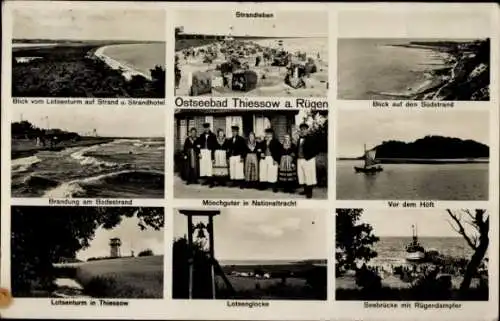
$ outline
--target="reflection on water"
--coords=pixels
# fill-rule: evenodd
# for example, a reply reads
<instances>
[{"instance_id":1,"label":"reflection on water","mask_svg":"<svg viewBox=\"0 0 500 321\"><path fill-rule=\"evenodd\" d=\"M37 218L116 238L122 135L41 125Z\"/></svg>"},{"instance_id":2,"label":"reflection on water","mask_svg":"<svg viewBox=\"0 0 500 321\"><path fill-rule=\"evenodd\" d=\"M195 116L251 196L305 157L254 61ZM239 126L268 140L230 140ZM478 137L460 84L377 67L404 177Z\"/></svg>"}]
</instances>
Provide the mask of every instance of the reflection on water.
<instances>
[{"instance_id":1,"label":"reflection on water","mask_svg":"<svg viewBox=\"0 0 500 321\"><path fill-rule=\"evenodd\" d=\"M488 164L481 163L461 164L384 164L384 171L370 175L355 172L353 166L362 166L361 161L337 161L337 198L344 200L384 200L388 199L411 200L429 199L436 200L488 200Z\"/></svg>"}]
</instances>

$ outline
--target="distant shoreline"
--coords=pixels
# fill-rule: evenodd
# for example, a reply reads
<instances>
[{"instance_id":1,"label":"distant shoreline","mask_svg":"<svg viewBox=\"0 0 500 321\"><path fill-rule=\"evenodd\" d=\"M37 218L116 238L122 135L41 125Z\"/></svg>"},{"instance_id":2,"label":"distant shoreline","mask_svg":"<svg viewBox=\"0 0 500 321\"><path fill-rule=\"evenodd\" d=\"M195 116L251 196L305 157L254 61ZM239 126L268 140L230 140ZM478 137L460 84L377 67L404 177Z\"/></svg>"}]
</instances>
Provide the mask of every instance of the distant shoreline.
<instances>
[{"instance_id":1,"label":"distant shoreline","mask_svg":"<svg viewBox=\"0 0 500 321\"><path fill-rule=\"evenodd\" d=\"M377 160L382 164L456 164L479 163L489 163L489 159L479 158L467 159L469 158L445 159L425 159L403 158L381 158ZM356 158L340 157L336 159L339 161L362 161L364 158Z\"/></svg>"},{"instance_id":2,"label":"distant shoreline","mask_svg":"<svg viewBox=\"0 0 500 321\"><path fill-rule=\"evenodd\" d=\"M104 51L108 48L114 46L120 46L120 44L114 44L112 45L108 45L100 47L94 52L95 56L100 59L113 69L117 69L122 71L123 76L129 81L133 76L138 75L143 77L150 81L152 80L151 75L144 74L136 69L105 54ZM126 43L121 45L127 45Z\"/></svg>"},{"instance_id":3,"label":"distant shoreline","mask_svg":"<svg viewBox=\"0 0 500 321\"><path fill-rule=\"evenodd\" d=\"M54 147L46 146L21 146L11 146L11 160L21 158L33 156L39 152L44 151L52 151L56 152L64 150L68 148L77 147L86 147L90 146L103 144L111 142L115 140L115 138L85 138L80 141L74 142L62 142Z\"/></svg>"}]
</instances>

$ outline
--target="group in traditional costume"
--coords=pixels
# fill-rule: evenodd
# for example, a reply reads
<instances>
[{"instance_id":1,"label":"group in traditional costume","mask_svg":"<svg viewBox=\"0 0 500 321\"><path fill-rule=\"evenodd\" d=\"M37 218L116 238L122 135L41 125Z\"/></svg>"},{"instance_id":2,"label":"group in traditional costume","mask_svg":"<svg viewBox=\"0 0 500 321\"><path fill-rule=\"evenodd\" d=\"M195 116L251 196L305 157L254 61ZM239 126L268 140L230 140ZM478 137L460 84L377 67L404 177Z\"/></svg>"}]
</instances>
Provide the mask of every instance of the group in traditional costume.
<instances>
[{"instance_id":1,"label":"group in traditional costume","mask_svg":"<svg viewBox=\"0 0 500 321\"><path fill-rule=\"evenodd\" d=\"M183 153L185 162L184 169L184 178L187 184L197 184L199 178L203 179L203 183L212 187L217 185L225 186L229 180L231 186L236 186L242 188L258 188L262 190L271 188L275 192L281 189L285 192L294 193L298 185L304 188L302 194L308 198L312 198L314 187L317 183L316 170L316 161L317 149L314 139L308 135L309 129L308 124L300 124L299 140L294 144L290 135L285 135L282 143L275 137L274 132L271 128L266 129L264 139L259 142L253 132L249 133L247 140L240 135L238 126L231 126L232 137L226 138L224 129L217 129L217 135L212 132L209 124L205 123L203 132L198 138L196 129L192 128L184 143Z\"/></svg>"}]
</instances>

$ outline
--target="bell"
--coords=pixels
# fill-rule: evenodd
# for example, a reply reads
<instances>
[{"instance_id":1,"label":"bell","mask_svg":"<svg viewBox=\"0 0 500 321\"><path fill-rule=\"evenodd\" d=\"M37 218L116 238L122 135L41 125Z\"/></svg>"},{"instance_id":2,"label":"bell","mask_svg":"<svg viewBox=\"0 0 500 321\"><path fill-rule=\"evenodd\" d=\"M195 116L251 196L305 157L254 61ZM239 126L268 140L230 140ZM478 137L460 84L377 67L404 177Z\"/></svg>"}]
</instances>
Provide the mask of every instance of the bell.
<instances>
[{"instance_id":1,"label":"bell","mask_svg":"<svg viewBox=\"0 0 500 321\"><path fill-rule=\"evenodd\" d=\"M205 234L203 229L198 229L197 238L203 239L204 237L205 239Z\"/></svg>"}]
</instances>

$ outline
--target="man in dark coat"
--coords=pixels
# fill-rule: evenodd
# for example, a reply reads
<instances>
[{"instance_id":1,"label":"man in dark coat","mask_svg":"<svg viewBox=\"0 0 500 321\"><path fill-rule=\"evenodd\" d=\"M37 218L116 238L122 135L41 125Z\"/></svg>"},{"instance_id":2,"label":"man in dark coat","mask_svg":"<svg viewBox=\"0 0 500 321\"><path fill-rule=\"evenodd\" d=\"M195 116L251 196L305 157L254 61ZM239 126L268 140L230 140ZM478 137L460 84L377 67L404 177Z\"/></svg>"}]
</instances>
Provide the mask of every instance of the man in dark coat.
<instances>
[{"instance_id":1,"label":"man in dark coat","mask_svg":"<svg viewBox=\"0 0 500 321\"><path fill-rule=\"evenodd\" d=\"M307 198L312 198L313 192L313 187L317 184L316 169L316 157L318 153L316 146L317 145L313 138L309 134L309 126L303 122L300 126L299 139L297 143L297 172L299 185L304 186L304 191L300 194L306 195Z\"/></svg>"},{"instance_id":2,"label":"man in dark coat","mask_svg":"<svg viewBox=\"0 0 500 321\"><path fill-rule=\"evenodd\" d=\"M281 149L282 147L280 142L275 138L273 129L269 128L265 130L265 139L261 144L260 151L261 149L260 162L259 179L261 184L261 188L265 189L272 186L274 192L277 192L278 171L280 156Z\"/></svg>"},{"instance_id":3,"label":"man in dark coat","mask_svg":"<svg viewBox=\"0 0 500 321\"><path fill-rule=\"evenodd\" d=\"M198 138L197 141L196 146L200 152L200 164L199 168L200 172L200 177L205 179L204 185L208 185L213 186L212 174L213 152L216 146L216 138L215 134L211 131L209 123L203 123L204 131Z\"/></svg>"},{"instance_id":4,"label":"man in dark coat","mask_svg":"<svg viewBox=\"0 0 500 321\"><path fill-rule=\"evenodd\" d=\"M228 145L227 156L229 159L229 173L230 179L233 183L234 187L235 186L239 185L241 189L245 186L243 185L244 179L244 160L246 152L246 146L245 139L239 135L239 126L232 126L232 137L228 139Z\"/></svg>"}]
</instances>

